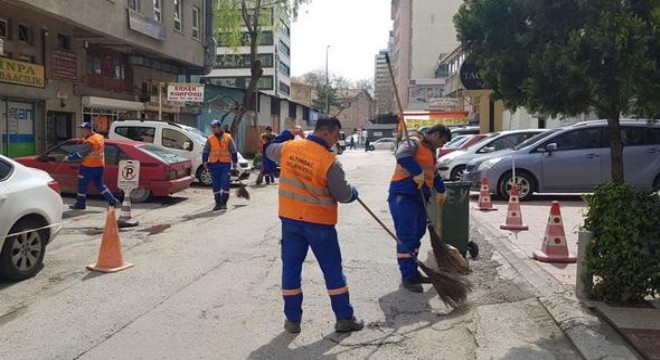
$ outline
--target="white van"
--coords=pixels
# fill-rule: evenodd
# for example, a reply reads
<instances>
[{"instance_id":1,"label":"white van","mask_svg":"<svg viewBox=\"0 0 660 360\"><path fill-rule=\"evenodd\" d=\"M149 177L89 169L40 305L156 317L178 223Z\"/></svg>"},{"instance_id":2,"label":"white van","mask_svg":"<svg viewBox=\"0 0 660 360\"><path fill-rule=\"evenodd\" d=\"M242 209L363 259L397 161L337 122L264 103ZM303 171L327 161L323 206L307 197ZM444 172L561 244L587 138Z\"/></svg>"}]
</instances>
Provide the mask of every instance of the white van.
<instances>
[{"instance_id":1,"label":"white van","mask_svg":"<svg viewBox=\"0 0 660 360\"><path fill-rule=\"evenodd\" d=\"M119 120L112 123L108 136L112 139L117 139L130 140L150 143L161 146L174 153L192 161L194 171L198 180L205 185L211 185L211 177L208 171L202 167L202 152L207 140L207 136L199 130L195 128L181 124L160 121L131 119L127 120ZM245 179L249 177L251 169L249 164L242 156L239 151L238 156L238 171L232 171L231 176L231 181L236 181Z\"/></svg>"}]
</instances>

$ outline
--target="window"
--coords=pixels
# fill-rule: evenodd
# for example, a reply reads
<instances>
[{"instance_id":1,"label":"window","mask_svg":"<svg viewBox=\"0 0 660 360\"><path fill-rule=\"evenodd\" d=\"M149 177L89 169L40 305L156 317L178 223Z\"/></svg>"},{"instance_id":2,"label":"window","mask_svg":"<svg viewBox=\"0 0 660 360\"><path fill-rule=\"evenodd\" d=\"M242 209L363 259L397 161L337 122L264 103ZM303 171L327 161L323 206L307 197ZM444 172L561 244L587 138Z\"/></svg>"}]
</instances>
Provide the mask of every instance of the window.
<instances>
[{"instance_id":1,"label":"window","mask_svg":"<svg viewBox=\"0 0 660 360\"><path fill-rule=\"evenodd\" d=\"M296 117L296 104L291 102L289 102L289 117L295 119ZM283 86L287 86L280 82L280 86L285 85Z\"/></svg>"},{"instance_id":2,"label":"window","mask_svg":"<svg viewBox=\"0 0 660 360\"><path fill-rule=\"evenodd\" d=\"M250 77L217 77L215 78L208 78L209 83L217 86L221 86L237 88L246 88L249 83ZM257 87L260 90L273 90L273 76L264 76L259 79Z\"/></svg>"},{"instance_id":3,"label":"window","mask_svg":"<svg viewBox=\"0 0 660 360\"><path fill-rule=\"evenodd\" d=\"M258 39L258 44L261 46L269 46L274 44L273 31L264 31L259 34ZM227 37L221 35L217 37L217 43L219 47L230 47ZM247 32L242 32L241 37L241 45L245 46L249 46L250 42L249 33Z\"/></svg>"},{"instance_id":4,"label":"window","mask_svg":"<svg viewBox=\"0 0 660 360\"><path fill-rule=\"evenodd\" d=\"M115 145L105 145L104 153L106 165L118 165L121 160L129 160L129 157Z\"/></svg>"},{"instance_id":5,"label":"window","mask_svg":"<svg viewBox=\"0 0 660 360\"><path fill-rule=\"evenodd\" d=\"M512 148L517 145L521 143L527 139L533 137L537 133L520 133L516 134L513 134L502 137L493 141L479 151L481 153L486 152L486 148L494 148L494 152L495 151Z\"/></svg>"},{"instance_id":6,"label":"window","mask_svg":"<svg viewBox=\"0 0 660 360\"><path fill-rule=\"evenodd\" d=\"M182 31L182 19L181 15L182 3L183 0L173 0L174 6L174 12L173 16L174 20L174 26L175 30Z\"/></svg>"},{"instance_id":7,"label":"window","mask_svg":"<svg viewBox=\"0 0 660 360\"><path fill-rule=\"evenodd\" d=\"M279 52L287 56L290 56L290 48L281 40L280 39L278 49L279 47Z\"/></svg>"},{"instance_id":8,"label":"window","mask_svg":"<svg viewBox=\"0 0 660 360\"><path fill-rule=\"evenodd\" d=\"M192 151L192 141L185 135L181 132L176 130L168 129L163 129L162 136L162 145L167 148ZM187 148L184 146L185 142L189 144Z\"/></svg>"},{"instance_id":9,"label":"window","mask_svg":"<svg viewBox=\"0 0 660 360\"><path fill-rule=\"evenodd\" d=\"M586 129L580 129L567 132L547 141L544 147L551 143L556 143L558 151L565 150L579 150L606 147L604 140L604 128L588 128Z\"/></svg>"},{"instance_id":10,"label":"window","mask_svg":"<svg viewBox=\"0 0 660 360\"><path fill-rule=\"evenodd\" d=\"M660 128L636 126L621 127L621 133L622 141L624 146L633 146L656 145L660 145ZM606 131L606 143L609 144L610 140L609 131Z\"/></svg>"},{"instance_id":11,"label":"window","mask_svg":"<svg viewBox=\"0 0 660 360\"><path fill-rule=\"evenodd\" d=\"M57 48L60 49L64 49L69 50L70 48L70 39L68 36L61 34L57 34Z\"/></svg>"},{"instance_id":12,"label":"window","mask_svg":"<svg viewBox=\"0 0 660 360\"><path fill-rule=\"evenodd\" d=\"M19 54L17 58L18 60L30 63L34 63L34 56L29 55L25 54Z\"/></svg>"},{"instance_id":13,"label":"window","mask_svg":"<svg viewBox=\"0 0 660 360\"><path fill-rule=\"evenodd\" d=\"M286 25L284 20L282 20L282 29L283 33L289 37L290 37L290 30L289 26Z\"/></svg>"},{"instance_id":14,"label":"window","mask_svg":"<svg viewBox=\"0 0 660 360\"><path fill-rule=\"evenodd\" d=\"M127 0L127 4L128 8L139 12L140 10L140 0Z\"/></svg>"},{"instance_id":15,"label":"window","mask_svg":"<svg viewBox=\"0 0 660 360\"><path fill-rule=\"evenodd\" d=\"M646 144L649 145L660 145L660 128L656 127L648 127L647 129Z\"/></svg>"},{"instance_id":16,"label":"window","mask_svg":"<svg viewBox=\"0 0 660 360\"><path fill-rule=\"evenodd\" d=\"M216 56L216 60L215 67L228 69L235 68L251 68L250 55L248 54L228 54L224 55L220 55ZM273 54L258 54L257 57L261 62L263 68L269 68L274 66Z\"/></svg>"},{"instance_id":17,"label":"window","mask_svg":"<svg viewBox=\"0 0 660 360\"><path fill-rule=\"evenodd\" d=\"M288 95L290 94L290 87L283 82L280 81L279 84L279 91L281 94Z\"/></svg>"},{"instance_id":18,"label":"window","mask_svg":"<svg viewBox=\"0 0 660 360\"><path fill-rule=\"evenodd\" d=\"M289 66L288 66L282 62L279 62L278 67L280 72L283 74L287 76L290 76L290 70Z\"/></svg>"},{"instance_id":19,"label":"window","mask_svg":"<svg viewBox=\"0 0 660 360\"><path fill-rule=\"evenodd\" d=\"M193 6L192 11L192 38L195 39L199 40L200 38L200 11L199 7L195 6Z\"/></svg>"},{"instance_id":20,"label":"window","mask_svg":"<svg viewBox=\"0 0 660 360\"><path fill-rule=\"evenodd\" d=\"M162 22L162 15L161 0L153 0L153 7L154 15L154 19L159 22Z\"/></svg>"},{"instance_id":21,"label":"window","mask_svg":"<svg viewBox=\"0 0 660 360\"><path fill-rule=\"evenodd\" d=\"M18 40L23 42L30 43L30 30L29 26L23 24L19 24L18 29Z\"/></svg>"},{"instance_id":22,"label":"window","mask_svg":"<svg viewBox=\"0 0 660 360\"><path fill-rule=\"evenodd\" d=\"M13 169L12 165L4 161L0 161L0 181L3 181L7 179L11 173L12 173Z\"/></svg>"},{"instance_id":23,"label":"window","mask_svg":"<svg viewBox=\"0 0 660 360\"><path fill-rule=\"evenodd\" d=\"M123 137L136 141L151 143L155 142L154 141L155 133L155 127L145 127L123 126L117 126L114 131L117 134Z\"/></svg>"},{"instance_id":24,"label":"window","mask_svg":"<svg viewBox=\"0 0 660 360\"><path fill-rule=\"evenodd\" d=\"M0 18L0 38L8 38L9 36L9 25L7 20L5 19Z\"/></svg>"},{"instance_id":25,"label":"window","mask_svg":"<svg viewBox=\"0 0 660 360\"><path fill-rule=\"evenodd\" d=\"M87 62L87 73L89 74L100 75L104 77L119 80L125 80L127 76L126 71L126 63L124 58L120 56L115 56L108 54L100 54L88 53Z\"/></svg>"}]
</instances>

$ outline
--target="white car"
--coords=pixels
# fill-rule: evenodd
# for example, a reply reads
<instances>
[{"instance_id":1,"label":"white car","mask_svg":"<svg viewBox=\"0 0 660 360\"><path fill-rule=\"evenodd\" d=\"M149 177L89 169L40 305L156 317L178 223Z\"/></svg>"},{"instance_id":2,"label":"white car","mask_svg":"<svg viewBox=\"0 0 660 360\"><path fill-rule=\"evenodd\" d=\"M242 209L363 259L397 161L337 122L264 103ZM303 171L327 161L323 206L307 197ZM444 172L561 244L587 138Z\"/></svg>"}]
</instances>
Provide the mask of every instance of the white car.
<instances>
[{"instance_id":1,"label":"white car","mask_svg":"<svg viewBox=\"0 0 660 360\"><path fill-rule=\"evenodd\" d=\"M212 181L209 171L204 168L202 162L202 152L207 140L207 135L195 128L181 124L161 121L132 119L112 122L108 137L114 139L130 140L150 143L163 147L169 151L192 161L194 173L199 181L205 185L210 186ZM231 170L231 180L236 181L248 178L251 171L251 165L238 152L238 170Z\"/></svg>"},{"instance_id":2,"label":"white car","mask_svg":"<svg viewBox=\"0 0 660 360\"><path fill-rule=\"evenodd\" d=\"M0 155L0 215L0 278L15 281L22 280L33 276L41 270L47 244L55 238L61 229L63 203L59 191L59 184L51 178L49 174L41 170L26 167L6 157Z\"/></svg>"},{"instance_id":3,"label":"white car","mask_svg":"<svg viewBox=\"0 0 660 360\"><path fill-rule=\"evenodd\" d=\"M370 149L371 151L378 150L387 150L391 151L394 150L395 144L395 139L393 138L381 138L371 143L370 144Z\"/></svg>"}]
</instances>

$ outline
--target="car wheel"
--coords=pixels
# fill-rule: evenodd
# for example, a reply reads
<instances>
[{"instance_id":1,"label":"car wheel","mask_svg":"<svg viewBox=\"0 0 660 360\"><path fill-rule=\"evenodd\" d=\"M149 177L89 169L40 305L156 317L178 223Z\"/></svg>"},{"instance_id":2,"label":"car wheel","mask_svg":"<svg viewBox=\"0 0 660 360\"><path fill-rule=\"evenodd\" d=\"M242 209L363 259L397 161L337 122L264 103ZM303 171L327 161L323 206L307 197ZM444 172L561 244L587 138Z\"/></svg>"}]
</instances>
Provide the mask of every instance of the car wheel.
<instances>
[{"instance_id":1,"label":"car wheel","mask_svg":"<svg viewBox=\"0 0 660 360\"><path fill-rule=\"evenodd\" d=\"M463 179L463 173L465 169L465 165L461 165L454 167L455 168L451 171L450 178L451 181L462 181Z\"/></svg>"},{"instance_id":2,"label":"car wheel","mask_svg":"<svg viewBox=\"0 0 660 360\"><path fill-rule=\"evenodd\" d=\"M135 203L141 203L145 202L149 199L151 195L151 191L148 189L143 188L140 188L132 190L131 195L131 201Z\"/></svg>"},{"instance_id":3,"label":"car wheel","mask_svg":"<svg viewBox=\"0 0 660 360\"><path fill-rule=\"evenodd\" d=\"M206 186L211 186L212 182L212 179L209 170L204 168L205 167L200 167L197 172L197 178L201 184L205 185Z\"/></svg>"},{"instance_id":4,"label":"car wheel","mask_svg":"<svg viewBox=\"0 0 660 360\"><path fill-rule=\"evenodd\" d=\"M525 172L517 172L516 176L519 194L519 199L523 201L531 199L532 195L536 190L536 182L534 178L529 174ZM503 176L499 183L498 194L504 198L508 200L511 187L513 183L512 175L511 171Z\"/></svg>"},{"instance_id":5,"label":"car wheel","mask_svg":"<svg viewBox=\"0 0 660 360\"><path fill-rule=\"evenodd\" d=\"M371 151L375 151L375 146L371 145L369 147L370 152Z\"/></svg>"},{"instance_id":6,"label":"car wheel","mask_svg":"<svg viewBox=\"0 0 660 360\"><path fill-rule=\"evenodd\" d=\"M48 234L48 231L44 229L35 231L28 231L31 229L36 229L44 226L39 222L32 219L22 219L9 230L9 234L27 232L11 237L7 237L0 253L0 277L4 279L17 281L29 278L37 274L43 268L43 261Z\"/></svg>"}]
</instances>

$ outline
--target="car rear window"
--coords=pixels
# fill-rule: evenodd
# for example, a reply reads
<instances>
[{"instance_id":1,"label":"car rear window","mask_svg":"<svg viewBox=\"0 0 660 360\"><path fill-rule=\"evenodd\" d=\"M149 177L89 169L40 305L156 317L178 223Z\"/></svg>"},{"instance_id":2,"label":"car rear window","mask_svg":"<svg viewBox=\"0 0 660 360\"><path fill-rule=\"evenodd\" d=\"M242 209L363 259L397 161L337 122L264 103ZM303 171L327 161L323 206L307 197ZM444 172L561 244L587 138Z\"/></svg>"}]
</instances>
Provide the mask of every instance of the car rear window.
<instances>
[{"instance_id":1,"label":"car rear window","mask_svg":"<svg viewBox=\"0 0 660 360\"><path fill-rule=\"evenodd\" d=\"M188 160L167 150L154 145L141 145L137 147L143 151L154 157L168 164L173 164L187 161Z\"/></svg>"},{"instance_id":2,"label":"car rear window","mask_svg":"<svg viewBox=\"0 0 660 360\"><path fill-rule=\"evenodd\" d=\"M10 163L0 160L0 181L3 181L7 179L11 173L12 173L13 167Z\"/></svg>"}]
</instances>

